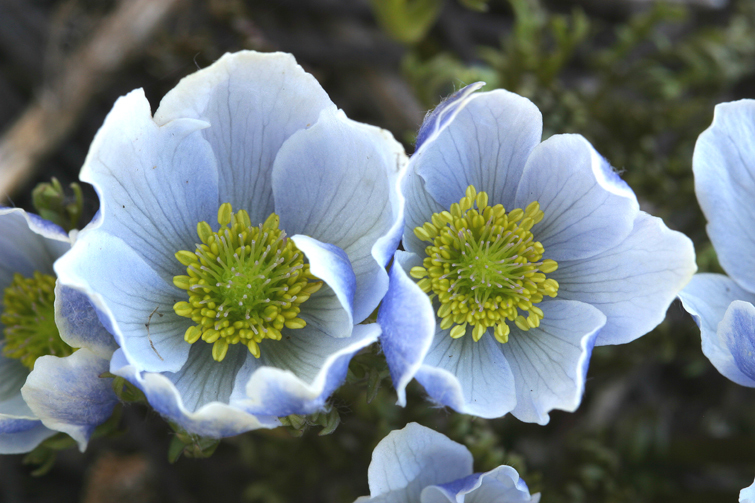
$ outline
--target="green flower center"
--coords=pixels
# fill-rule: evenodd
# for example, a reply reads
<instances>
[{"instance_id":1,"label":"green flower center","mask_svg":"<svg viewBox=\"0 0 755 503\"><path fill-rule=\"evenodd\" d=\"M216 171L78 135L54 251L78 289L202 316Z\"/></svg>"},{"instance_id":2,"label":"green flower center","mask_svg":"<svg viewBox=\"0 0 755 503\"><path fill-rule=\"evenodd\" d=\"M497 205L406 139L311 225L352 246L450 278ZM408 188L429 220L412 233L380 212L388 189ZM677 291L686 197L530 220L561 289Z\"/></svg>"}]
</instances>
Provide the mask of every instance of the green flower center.
<instances>
[{"instance_id":1,"label":"green flower center","mask_svg":"<svg viewBox=\"0 0 755 503\"><path fill-rule=\"evenodd\" d=\"M218 210L219 231L213 232L208 222L201 222L196 226L200 242L194 252L183 250L174 255L187 269L187 275L174 276L174 286L187 291L189 301L175 303L174 310L178 315L189 318L197 324L186 329L184 340L192 344L200 339L213 345L212 354L215 361L223 361L230 344L243 343L256 358L260 356L260 344L263 339L280 340L282 328L296 329L305 327L306 322L298 316L301 304L322 287L322 283L311 274L304 255L279 227L279 217L272 213L263 224L253 227L247 212L243 210L233 213L231 204L223 203Z\"/></svg>"},{"instance_id":2,"label":"green flower center","mask_svg":"<svg viewBox=\"0 0 755 503\"><path fill-rule=\"evenodd\" d=\"M61 340L54 316L55 284L56 280L54 276L40 273L36 271L31 278L27 278L18 273L14 274L12 283L4 290L3 301L4 311L0 316L0 320L5 326L4 332L5 342L3 349L3 356L20 360L23 365L32 370L37 358L47 355L63 357L72 354L74 349Z\"/></svg>"},{"instance_id":3,"label":"green flower center","mask_svg":"<svg viewBox=\"0 0 755 503\"><path fill-rule=\"evenodd\" d=\"M488 193L478 192L470 185L460 203L453 203L448 211L432 214L431 221L413 230L420 240L429 242L422 267L412 267L410 275L419 280L417 285L433 299L437 298L440 304L437 313L441 319L440 328L450 330L451 337L458 338L465 334L469 324L473 327L472 336L477 342L489 327L493 327L494 337L501 343L507 343L510 330L508 322L514 322L517 327L525 331L539 326L544 314L535 304L541 302L544 296L556 297L559 284L545 275L557 270L558 264L551 259L541 260L544 250L542 244L534 240L531 228L545 216L536 200L523 209L515 209L507 213L502 205L488 206Z\"/></svg>"}]
</instances>

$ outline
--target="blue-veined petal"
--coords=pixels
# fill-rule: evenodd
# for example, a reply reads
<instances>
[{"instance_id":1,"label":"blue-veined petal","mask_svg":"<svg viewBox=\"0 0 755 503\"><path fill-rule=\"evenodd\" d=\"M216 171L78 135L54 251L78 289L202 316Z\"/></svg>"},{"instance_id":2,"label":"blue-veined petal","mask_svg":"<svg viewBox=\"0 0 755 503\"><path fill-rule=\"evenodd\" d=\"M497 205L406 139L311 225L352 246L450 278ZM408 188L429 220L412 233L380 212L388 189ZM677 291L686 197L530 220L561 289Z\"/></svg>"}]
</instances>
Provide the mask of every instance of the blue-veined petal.
<instances>
[{"instance_id":1,"label":"blue-veined petal","mask_svg":"<svg viewBox=\"0 0 755 503\"><path fill-rule=\"evenodd\" d=\"M62 358L51 356L40 356L21 391L24 399L36 416L49 428L66 433L76 440L81 451L84 451L91 435L97 426L109 418L118 400L112 388L112 380L99 377L109 370L109 361L98 356L86 349L80 349L68 357Z\"/></svg>"},{"instance_id":2,"label":"blue-veined petal","mask_svg":"<svg viewBox=\"0 0 755 503\"><path fill-rule=\"evenodd\" d=\"M558 270L548 275L559 282L558 298L585 302L601 310L608 319L597 338L596 345L622 344L632 341L650 331L664 319L667 309L678 293L689 281L696 270L694 250L691 241L681 233L669 230L660 219L640 211L630 235L618 245L588 259L559 262Z\"/></svg>"},{"instance_id":3,"label":"blue-veined petal","mask_svg":"<svg viewBox=\"0 0 755 503\"><path fill-rule=\"evenodd\" d=\"M140 370L161 371L177 371L188 358L189 346L184 340L184 334L192 321L174 314L173 306L183 293L173 285L169 284L134 251L119 238L100 232L82 232L73 249L55 263L55 268L60 283L87 293L95 308L100 311L101 319L128 357Z\"/></svg>"},{"instance_id":4,"label":"blue-veined petal","mask_svg":"<svg viewBox=\"0 0 755 503\"><path fill-rule=\"evenodd\" d=\"M445 484L425 488L421 495L421 503L456 503L460 501L467 503L516 503L520 502L539 503L540 494L531 495L525 482L520 478L518 473L513 467L503 465L483 473L475 473L464 478Z\"/></svg>"},{"instance_id":5,"label":"blue-veined petal","mask_svg":"<svg viewBox=\"0 0 755 503\"><path fill-rule=\"evenodd\" d=\"M328 285L317 292L306 302L302 304L302 316L305 321L334 337L348 337L351 333L353 322L353 305L355 292L357 287L355 275L348 257L345 252L336 246L328 243L324 243L308 236L296 235L291 238L297 246L306 256L309 262L311 273Z\"/></svg>"},{"instance_id":6,"label":"blue-veined petal","mask_svg":"<svg viewBox=\"0 0 755 503\"><path fill-rule=\"evenodd\" d=\"M120 349L114 353L111 363L111 372L126 378L142 390L153 408L159 413L190 432L207 437L216 438L223 438L259 428L274 428L280 424L276 417L255 417L236 406L215 401L208 403L193 411L185 406L181 395L169 378L161 373L141 372L127 362Z\"/></svg>"},{"instance_id":7,"label":"blue-veined petal","mask_svg":"<svg viewBox=\"0 0 755 503\"><path fill-rule=\"evenodd\" d=\"M557 409L573 412L581 403L590 357L598 333L606 321L606 317L597 308L580 302L556 299L540 303L544 316L538 327L524 332L513 326L508 342L500 347L511 368L516 388L516 406L511 413L522 421L548 424L550 410Z\"/></svg>"},{"instance_id":8,"label":"blue-veined petal","mask_svg":"<svg viewBox=\"0 0 755 503\"><path fill-rule=\"evenodd\" d=\"M153 121L149 104L142 90L136 90L117 100L94 139L80 174L81 180L91 183L97 191L101 201L99 225L92 225L80 235L105 232L120 238L140 255L166 281L185 270L173 255L180 249L193 250L197 241L196 226L199 221L215 222L218 208L217 171L211 149L199 132L210 124L194 119L179 119L160 126Z\"/></svg>"},{"instance_id":9,"label":"blue-veined petal","mask_svg":"<svg viewBox=\"0 0 755 503\"><path fill-rule=\"evenodd\" d=\"M436 403L451 407L458 412L470 414L486 418L500 417L514 409L517 399L515 386L517 377L503 353L500 344L494 338L491 333L487 333L476 343L472 337L470 326L466 334L457 340L449 336L450 329L442 330L438 326L432 345L425 358L416 378L425 388L429 395ZM461 407L457 404L459 390L464 401Z\"/></svg>"},{"instance_id":10,"label":"blue-veined petal","mask_svg":"<svg viewBox=\"0 0 755 503\"><path fill-rule=\"evenodd\" d=\"M55 288L55 321L59 331L61 339L70 346L76 348L87 348L102 358L109 358L118 347L113 336L107 331L100 321L96 310L87 296L81 292L65 286L58 282Z\"/></svg>"},{"instance_id":11,"label":"blue-veined petal","mask_svg":"<svg viewBox=\"0 0 755 503\"><path fill-rule=\"evenodd\" d=\"M532 232L545 248L544 257L558 261L588 258L617 245L629 235L639 211L639 205L633 192L581 135L556 135L544 141L535 148L527 161L517 193L514 208L525 208L533 201L538 201L544 214L543 220L534 227Z\"/></svg>"},{"instance_id":12,"label":"blue-veined petal","mask_svg":"<svg viewBox=\"0 0 755 503\"><path fill-rule=\"evenodd\" d=\"M201 133L210 144L218 163L219 181L219 203L230 203L234 208L247 210L254 225L261 223L275 210L271 185L271 174L274 161L281 146L290 135L315 123L321 111L336 108L314 77L304 71L290 54L243 51L225 55L209 67L186 77L164 97L155 115L157 124L166 124L175 119L192 118L207 122L211 126Z\"/></svg>"},{"instance_id":13,"label":"blue-veined petal","mask_svg":"<svg viewBox=\"0 0 755 503\"><path fill-rule=\"evenodd\" d=\"M70 240L67 234L60 227L21 209L0 207L0 295L12 283L14 273L19 273L25 277L31 277L35 271L45 274L53 274L52 265L55 260L70 248Z\"/></svg>"},{"instance_id":14,"label":"blue-veined petal","mask_svg":"<svg viewBox=\"0 0 755 503\"><path fill-rule=\"evenodd\" d=\"M400 224L401 202L397 189L397 180L406 162L402 147L386 131L347 119L343 112L328 109L323 112L316 124L293 135L283 144L274 164L272 182L276 213L280 216L281 226L288 234L302 234L339 247L346 252L357 279L354 301L354 320L359 323L374 310L388 288L388 278L384 268L397 246L402 228Z\"/></svg>"},{"instance_id":15,"label":"blue-veined petal","mask_svg":"<svg viewBox=\"0 0 755 503\"><path fill-rule=\"evenodd\" d=\"M755 293L755 254L742 252L755 248L755 228L752 224L755 220L755 142L755 100L742 100L735 102L716 105L713 124L700 135L695 146L693 161L696 194L701 208L708 221L707 232L716 250L719 262L726 272L745 289Z\"/></svg>"},{"instance_id":16,"label":"blue-veined petal","mask_svg":"<svg viewBox=\"0 0 755 503\"><path fill-rule=\"evenodd\" d=\"M246 386L246 397L241 404L245 410L258 415L284 416L291 414L309 414L323 409L326 400L345 379L350 359L360 350L376 341L380 333L378 324L356 325L350 338L334 338L310 326L294 330L282 330L283 340L263 342L261 361L264 365L255 370Z\"/></svg>"},{"instance_id":17,"label":"blue-veined petal","mask_svg":"<svg viewBox=\"0 0 755 503\"><path fill-rule=\"evenodd\" d=\"M446 210L463 196L468 185L474 185L478 191L487 191L492 204L502 204L510 211L527 158L532 150L540 142L542 131L542 117L536 106L527 99L504 90L471 95L449 124L431 141L426 142L410 159L409 169L424 179L426 190ZM407 207L415 204L407 198Z\"/></svg>"},{"instance_id":18,"label":"blue-veined petal","mask_svg":"<svg viewBox=\"0 0 755 503\"><path fill-rule=\"evenodd\" d=\"M422 489L429 485L444 484L472 474L472 456L465 447L430 429L415 423L410 423L401 430L392 431L378 445L373 452L372 459L368 471L368 478L371 497L371 501L381 501L377 497L383 497L383 501L418 502Z\"/></svg>"},{"instance_id":19,"label":"blue-veined petal","mask_svg":"<svg viewBox=\"0 0 755 503\"><path fill-rule=\"evenodd\" d=\"M733 302L740 300L755 305L755 294L748 292L731 279L726 276L719 274L702 273L695 275L689 283L679 295L684 308L691 314L701 331L702 345L703 352L720 373L731 380L741 385L755 387L755 379L743 373L737 364L731 349L723 335L721 323Z\"/></svg>"},{"instance_id":20,"label":"blue-veined petal","mask_svg":"<svg viewBox=\"0 0 755 503\"><path fill-rule=\"evenodd\" d=\"M419 369L425 356L431 345L435 334L435 317L431 302L427 296L406 273L412 266L421 264L419 256L405 252L397 251L390 272L390 282L388 291L381 304L377 321L382 330L380 342L388 364L394 386L398 395L398 405L406 406L406 387Z\"/></svg>"}]
</instances>

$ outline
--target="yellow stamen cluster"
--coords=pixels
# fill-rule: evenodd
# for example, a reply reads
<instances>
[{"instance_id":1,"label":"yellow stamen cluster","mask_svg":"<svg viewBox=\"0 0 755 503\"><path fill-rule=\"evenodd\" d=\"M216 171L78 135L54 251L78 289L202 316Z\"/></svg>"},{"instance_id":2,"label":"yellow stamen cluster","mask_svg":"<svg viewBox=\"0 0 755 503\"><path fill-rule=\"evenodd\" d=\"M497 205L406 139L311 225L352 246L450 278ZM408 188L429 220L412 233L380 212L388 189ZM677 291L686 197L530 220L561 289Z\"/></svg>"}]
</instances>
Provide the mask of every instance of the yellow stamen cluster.
<instances>
[{"instance_id":1,"label":"yellow stamen cluster","mask_svg":"<svg viewBox=\"0 0 755 503\"><path fill-rule=\"evenodd\" d=\"M559 284L545 275L557 270L558 264L551 259L541 260L544 250L542 244L534 240L531 230L544 216L537 201L530 203L525 210L515 209L507 213L502 205L488 206L488 193L478 192L470 185L460 203L453 203L448 211L432 214L431 221L413 230L420 240L429 242L422 267L413 267L410 272L422 290L438 300L440 305L437 311L442 329L450 329L451 338L459 338L466 334L468 325L472 326L472 337L477 342L489 327L494 327L493 336L501 343L507 343L510 330L507 321L513 321L518 328L525 331L539 326L544 314L536 305L546 296L556 297Z\"/></svg>"},{"instance_id":2,"label":"yellow stamen cluster","mask_svg":"<svg viewBox=\"0 0 755 503\"><path fill-rule=\"evenodd\" d=\"M280 340L282 328L296 329L305 327L306 322L299 317L300 305L321 288L322 283L310 273L309 265L304 263L304 255L279 227L279 217L272 213L263 224L253 227L247 211L241 210L234 214L230 203L223 203L218 210L219 231L213 232L208 222L201 222L196 226L200 242L194 252L183 250L174 255L187 269L187 275L174 276L174 285L186 291L190 300L174 304L174 311L180 316L191 318L196 324L186 330L184 339L192 345L200 339L213 345L212 354L215 361L223 361L230 344L243 343L256 358L260 356L259 345L263 339Z\"/></svg>"},{"instance_id":3,"label":"yellow stamen cluster","mask_svg":"<svg viewBox=\"0 0 755 503\"><path fill-rule=\"evenodd\" d=\"M17 359L29 369L33 369L36 359L41 356L50 355L62 357L72 354L74 349L61 340L54 317L55 284L56 280L54 276L40 273L36 271L31 278L27 278L18 273L14 274L12 284L5 289L3 299L3 311L0 320L5 327L4 331L5 343L3 349L3 356Z\"/></svg>"}]
</instances>

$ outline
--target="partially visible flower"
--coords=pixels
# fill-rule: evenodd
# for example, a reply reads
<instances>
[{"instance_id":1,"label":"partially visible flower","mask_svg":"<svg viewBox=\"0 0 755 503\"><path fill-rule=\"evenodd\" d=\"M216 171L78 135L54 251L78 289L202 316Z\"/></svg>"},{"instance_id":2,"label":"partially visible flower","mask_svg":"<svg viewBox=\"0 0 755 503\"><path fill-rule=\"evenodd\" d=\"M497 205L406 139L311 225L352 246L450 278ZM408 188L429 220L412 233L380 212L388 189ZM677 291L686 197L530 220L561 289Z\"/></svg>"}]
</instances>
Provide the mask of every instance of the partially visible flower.
<instances>
[{"instance_id":1,"label":"partially visible flower","mask_svg":"<svg viewBox=\"0 0 755 503\"><path fill-rule=\"evenodd\" d=\"M755 481L752 485L745 488L740 491L739 498L739 503L755 503Z\"/></svg>"},{"instance_id":2,"label":"partially visible flower","mask_svg":"<svg viewBox=\"0 0 755 503\"><path fill-rule=\"evenodd\" d=\"M755 247L755 99L716 105L712 125L698 137L693 156L693 167L696 194L701 208L708 222L707 233L717 253L718 260L728 275L708 273L696 274L679 296L685 309L691 314L701 331L702 351L721 374L740 385L755 387L755 282L755 256L751 252ZM740 503L755 503L755 488L751 486L740 492Z\"/></svg>"},{"instance_id":3,"label":"partially visible flower","mask_svg":"<svg viewBox=\"0 0 755 503\"><path fill-rule=\"evenodd\" d=\"M716 106L712 125L698 137L693 156L693 167L697 198L708 222L707 231L721 265L728 275L705 273L695 275L690 283L679 295L685 308L693 317L701 331L703 352L722 375L743 386L755 387L755 256L751 252L755 247L755 100L743 100Z\"/></svg>"},{"instance_id":4,"label":"partially visible flower","mask_svg":"<svg viewBox=\"0 0 755 503\"><path fill-rule=\"evenodd\" d=\"M466 447L451 440L439 433L416 423L410 423L402 429L392 432L378 444L374 450L368 472L370 495L358 498L355 503L448 503L485 503L489 502L504 503L524 502L539 503L540 494L531 495L527 486L513 467L503 465L485 473L473 473L473 459Z\"/></svg>"},{"instance_id":5,"label":"partially visible flower","mask_svg":"<svg viewBox=\"0 0 755 503\"><path fill-rule=\"evenodd\" d=\"M406 162L402 147L385 131L349 120L335 106L317 82L288 55L246 52L225 55L216 63L182 80L162 101L153 119L149 103L140 89L118 100L94 139L80 177L94 186L101 199L100 221L83 232L72 250L55 266L62 282L89 295L108 323L120 347L113 357L110 370L139 386L156 411L193 433L216 438L278 424L277 416L318 412L345 377L351 356L378 338L377 324L359 325L375 308L389 286L385 266L399 242L401 227L397 179Z\"/></svg>"},{"instance_id":6,"label":"partially visible flower","mask_svg":"<svg viewBox=\"0 0 755 503\"><path fill-rule=\"evenodd\" d=\"M108 371L108 359L114 348L114 341L98 320L95 310L82 294L57 285L52 263L70 248L70 238L60 227L20 209L0 207L0 454L27 452L58 431L67 433L76 440L83 451L94 428L109 417L117 401L109 379L100 379L100 374Z\"/></svg>"},{"instance_id":7,"label":"partially visible flower","mask_svg":"<svg viewBox=\"0 0 755 503\"><path fill-rule=\"evenodd\" d=\"M640 210L635 195L582 135L556 135L541 143L542 123L540 112L529 100L503 90L474 94L480 85L471 85L454 94L427 117L418 134L416 153L412 156L401 188L406 200L405 252L397 252L390 274L390 286L377 317L383 331L381 341L401 405L405 404L405 386L415 377L434 401L462 412L492 419L510 412L523 421L547 424L550 409L575 410L581 401L592 346L628 343L648 332L664 319L667 307L696 270L691 240Z\"/></svg>"}]
</instances>

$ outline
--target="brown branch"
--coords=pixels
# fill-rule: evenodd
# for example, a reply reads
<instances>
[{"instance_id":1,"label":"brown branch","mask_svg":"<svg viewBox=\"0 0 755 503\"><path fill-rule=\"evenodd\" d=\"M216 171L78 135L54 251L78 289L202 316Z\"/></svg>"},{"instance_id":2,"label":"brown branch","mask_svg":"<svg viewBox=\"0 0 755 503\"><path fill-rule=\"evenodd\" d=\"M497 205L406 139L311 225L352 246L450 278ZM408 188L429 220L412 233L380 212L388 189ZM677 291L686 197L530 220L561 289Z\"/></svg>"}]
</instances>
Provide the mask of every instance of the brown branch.
<instances>
[{"instance_id":1,"label":"brown branch","mask_svg":"<svg viewBox=\"0 0 755 503\"><path fill-rule=\"evenodd\" d=\"M74 128L95 93L102 88L103 81L109 77L129 59L143 49L155 30L168 15L182 0L121 0L114 12L104 19L89 41L67 59L58 78L40 90L36 99L0 139L0 195L6 197L32 177L41 160L55 149Z\"/></svg>"}]
</instances>

